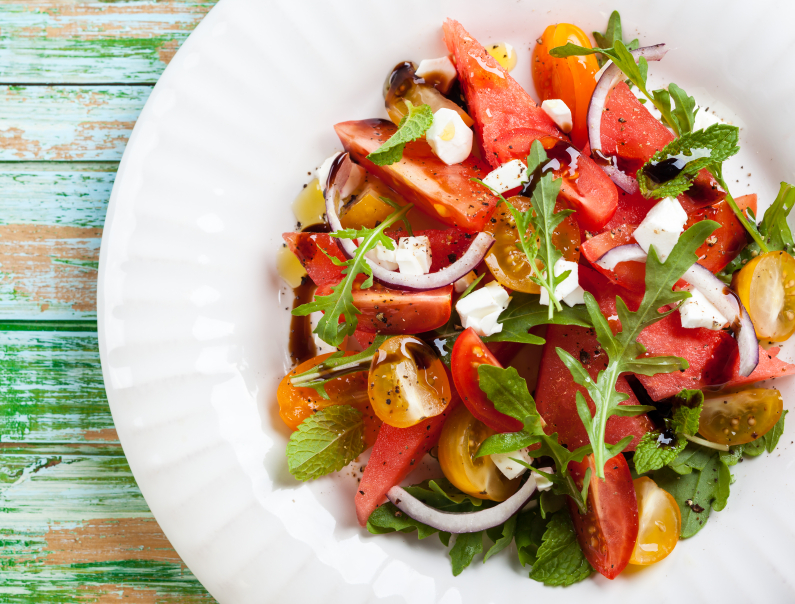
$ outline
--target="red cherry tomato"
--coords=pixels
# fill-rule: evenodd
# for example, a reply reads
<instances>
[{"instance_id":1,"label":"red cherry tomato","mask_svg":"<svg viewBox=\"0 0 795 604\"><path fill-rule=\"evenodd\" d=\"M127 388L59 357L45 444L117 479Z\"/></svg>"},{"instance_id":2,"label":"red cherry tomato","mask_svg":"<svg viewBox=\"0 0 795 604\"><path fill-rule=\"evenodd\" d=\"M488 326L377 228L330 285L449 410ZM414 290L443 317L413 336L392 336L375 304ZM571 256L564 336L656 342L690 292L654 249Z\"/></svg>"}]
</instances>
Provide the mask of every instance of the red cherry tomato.
<instances>
[{"instance_id":1,"label":"red cherry tomato","mask_svg":"<svg viewBox=\"0 0 795 604\"><path fill-rule=\"evenodd\" d=\"M523 426L518 420L497 411L479 386L478 367L483 364L502 367L496 358L478 336L472 328L467 328L458 338L454 346L451 357L451 368L456 389L466 406L474 417L497 432L515 432L521 430Z\"/></svg>"},{"instance_id":2,"label":"red cherry tomato","mask_svg":"<svg viewBox=\"0 0 795 604\"><path fill-rule=\"evenodd\" d=\"M637 497L628 465L623 455L619 454L605 463L605 480L596 477L596 469L593 455L589 455L580 463L571 462L568 468L578 487L582 488L586 470L590 468L591 472L586 514L581 514L573 500L568 501L578 540L586 558L596 570L609 579L614 579L628 564L636 543L639 527Z\"/></svg>"}]
</instances>

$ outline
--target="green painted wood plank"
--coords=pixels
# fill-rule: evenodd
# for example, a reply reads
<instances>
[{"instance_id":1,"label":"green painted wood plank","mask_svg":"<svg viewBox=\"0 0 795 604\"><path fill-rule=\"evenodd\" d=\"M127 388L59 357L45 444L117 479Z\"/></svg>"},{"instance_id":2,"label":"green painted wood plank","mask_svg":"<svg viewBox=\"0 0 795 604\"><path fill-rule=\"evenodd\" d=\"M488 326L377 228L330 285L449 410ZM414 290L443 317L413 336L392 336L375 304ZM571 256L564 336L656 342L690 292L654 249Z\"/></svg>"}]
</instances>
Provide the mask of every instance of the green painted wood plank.
<instances>
[{"instance_id":1,"label":"green painted wood plank","mask_svg":"<svg viewBox=\"0 0 795 604\"><path fill-rule=\"evenodd\" d=\"M97 443L117 443L118 439L106 398L99 357L96 333L47 331L0 331L0 383L2 387L2 398L0 402L0 443L32 444Z\"/></svg>"},{"instance_id":2,"label":"green painted wood plank","mask_svg":"<svg viewBox=\"0 0 795 604\"><path fill-rule=\"evenodd\" d=\"M0 329L24 328L22 323L15 326L9 321L62 320L95 322L96 281L99 249L107 204L118 164L85 162L0 162L0 323L9 322Z\"/></svg>"},{"instance_id":3,"label":"green painted wood plank","mask_svg":"<svg viewBox=\"0 0 795 604\"><path fill-rule=\"evenodd\" d=\"M107 594L122 592L126 602L213 602L211 598L181 561L152 518L119 446L87 447L4 447L0 449L0 467L6 471L0 484L0 600L6 604L61 604L96 601Z\"/></svg>"},{"instance_id":4,"label":"green painted wood plank","mask_svg":"<svg viewBox=\"0 0 795 604\"><path fill-rule=\"evenodd\" d=\"M137 0L122 2L67 0L3 0L0 12L2 23L0 30L0 83L20 83L37 82L116 83L155 82L180 45L202 18L215 4L217 0Z\"/></svg>"},{"instance_id":5,"label":"green painted wood plank","mask_svg":"<svg viewBox=\"0 0 795 604\"><path fill-rule=\"evenodd\" d=\"M0 161L119 161L131 131L139 114L151 92L151 86L0 86Z\"/></svg>"}]
</instances>

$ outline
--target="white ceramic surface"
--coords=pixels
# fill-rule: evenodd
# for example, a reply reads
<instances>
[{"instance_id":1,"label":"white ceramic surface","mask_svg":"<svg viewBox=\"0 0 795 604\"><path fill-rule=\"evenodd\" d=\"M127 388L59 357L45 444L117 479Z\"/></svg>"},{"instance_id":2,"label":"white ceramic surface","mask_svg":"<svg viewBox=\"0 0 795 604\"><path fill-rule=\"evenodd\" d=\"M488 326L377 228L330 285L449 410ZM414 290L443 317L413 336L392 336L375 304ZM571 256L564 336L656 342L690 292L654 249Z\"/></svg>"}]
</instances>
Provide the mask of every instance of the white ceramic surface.
<instances>
[{"instance_id":1,"label":"white ceramic surface","mask_svg":"<svg viewBox=\"0 0 795 604\"><path fill-rule=\"evenodd\" d=\"M210 592L222 603L289 602L342 602L479 603L541 598L546 602L582 602L585 596L622 601L776 602L795 601L795 517L792 513L795 422L790 423L777 453L735 466L736 481L726 511L713 514L707 527L660 564L610 582L598 576L568 589L549 589L529 580L508 551L453 578L448 560L435 537L418 543L414 535L371 536L356 524L352 503L356 482L350 470L305 485L289 476L283 454L288 435L274 411L275 388L287 365L285 347L291 297L276 275L273 254L294 222L289 204L323 158L340 147L331 126L338 121L383 115L380 82L397 61L443 54L440 25L446 16L457 18L482 42L509 41L519 50L518 80L529 86L529 48L548 23L570 20L589 30L603 29L610 10L620 8L627 32L647 43L668 42L674 50L652 70L656 81L674 81L742 127L743 154L731 163L737 177L753 174L735 185L735 194L757 191L763 205L773 199L779 180L795 178L795 109L792 102L793 5L784 2L638 1L595 2L510 0L474 1L221 0L180 50L155 89L136 126L116 180L102 243L99 286L100 347L107 391L119 435L143 494L173 545ZM792 407L792 381L780 382Z\"/></svg>"}]
</instances>

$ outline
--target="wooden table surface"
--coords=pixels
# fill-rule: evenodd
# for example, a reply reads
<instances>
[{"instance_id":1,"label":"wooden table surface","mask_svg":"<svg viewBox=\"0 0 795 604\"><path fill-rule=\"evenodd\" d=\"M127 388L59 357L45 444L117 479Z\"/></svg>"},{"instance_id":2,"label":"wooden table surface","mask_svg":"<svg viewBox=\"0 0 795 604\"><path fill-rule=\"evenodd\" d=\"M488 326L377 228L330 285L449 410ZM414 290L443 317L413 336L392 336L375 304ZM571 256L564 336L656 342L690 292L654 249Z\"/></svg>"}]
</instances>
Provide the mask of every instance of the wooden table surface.
<instances>
[{"instance_id":1,"label":"wooden table surface","mask_svg":"<svg viewBox=\"0 0 795 604\"><path fill-rule=\"evenodd\" d=\"M0 390L0 603L186 603L214 601L180 559L154 520L133 478L115 432L103 385L96 335L96 282L102 226L116 170L133 125L159 76L180 45L216 0L1 0L0 5Z\"/></svg>"}]
</instances>

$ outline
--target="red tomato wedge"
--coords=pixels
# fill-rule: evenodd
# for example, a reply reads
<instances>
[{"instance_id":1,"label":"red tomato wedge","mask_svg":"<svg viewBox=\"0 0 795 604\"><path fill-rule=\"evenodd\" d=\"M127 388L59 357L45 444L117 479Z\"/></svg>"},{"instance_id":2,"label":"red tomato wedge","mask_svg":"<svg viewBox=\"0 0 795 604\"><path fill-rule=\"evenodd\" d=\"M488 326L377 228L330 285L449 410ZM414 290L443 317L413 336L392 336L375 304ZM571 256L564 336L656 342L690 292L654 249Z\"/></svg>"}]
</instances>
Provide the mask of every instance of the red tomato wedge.
<instances>
[{"instance_id":1,"label":"red tomato wedge","mask_svg":"<svg viewBox=\"0 0 795 604\"><path fill-rule=\"evenodd\" d=\"M582 488L587 468L591 469L586 515L581 514L576 504L569 498L568 504L579 543L586 558L596 570L608 579L614 579L628 564L635 546L639 527L637 499L629 467L623 455L619 454L606 462L604 482L597 478L593 454L589 455L580 463L570 462L568 468L578 487Z\"/></svg>"},{"instance_id":2,"label":"red tomato wedge","mask_svg":"<svg viewBox=\"0 0 795 604\"><path fill-rule=\"evenodd\" d=\"M443 27L448 48L455 57L459 79L487 161L495 168L512 159L526 159L533 141L541 139L546 149L552 149L556 142L568 140L530 96L458 22L448 19ZM617 206L618 194L615 186L605 174L589 157L570 147L574 157L566 158L565 165L559 172L563 179L560 195L577 211L576 218L586 229L599 230L612 218Z\"/></svg>"},{"instance_id":3,"label":"red tomato wedge","mask_svg":"<svg viewBox=\"0 0 795 604\"><path fill-rule=\"evenodd\" d=\"M352 294L354 306L362 313L358 317L358 331L393 335L402 334L414 334L432 330L445 325L450 318L452 306L452 285L425 291L412 292L389 289L377 283L366 289L361 289L358 283L353 286ZM327 284L318 288L316 296L331 294L332 286Z\"/></svg>"},{"instance_id":4,"label":"red tomato wedge","mask_svg":"<svg viewBox=\"0 0 795 604\"><path fill-rule=\"evenodd\" d=\"M471 231L482 231L498 200L483 186L471 181L472 177L482 179L489 173L488 166L472 155L462 163L449 166L437 157L423 138L406 145L401 161L390 165L378 166L366 159L367 155L376 150L396 132L396 126L388 120L372 119L344 122L334 126L345 150L349 152L354 160L427 214L446 224Z\"/></svg>"},{"instance_id":5,"label":"red tomato wedge","mask_svg":"<svg viewBox=\"0 0 795 604\"><path fill-rule=\"evenodd\" d=\"M341 260L346 260L335 240L326 233L312 233L308 232L298 233L291 232L283 234L283 238L290 249L297 257L314 283L319 286L338 283L342 278L342 268L333 264L326 254Z\"/></svg>"},{"instance_id":6,"label":"red tomato wedge","mask_svg":"<svg viewBox=\"0 0 795 604\"><path fill-rule=\"evenodd\" d=\"M355 498L355 503L357 518L361 525L365 526L370 515L385 498L387 492L391 487L400 483L413 470L428 451L437 444L445 421L459 403L459 399L454 392L451 401L443 413L408 428L396 428L386 424L382 425L361 479Z\"/></svg>"},{"instance_id":7,"label":"red tomato wedge","mask_svg":"<svg viewBox=\"0 0 795 604\"><path fill-rule=\"evenodd\" d=\"M622 82L613 89L607 100L601 126L602 150L605 155L619 157L621 167L634 174L645 162L674 139L674 135L642 105L626 84ZM694 202L703 205L715 203L723 199L725 194L714 179L706 170L702 170L696 178L692 187L687 194Z\"/></svg>"},{"instance_id":8,"label":"red tomato wedge","mask_svg":"<svg viewBox=\"0 0 795 604\"><path fill-rule=\"evenodd\" d=\"M477 419L498 432L516 432L523 428L522 423L515 419L496 410L493 404L479 387L478 366L484 364L502 367L496 358L473 330L468 327L457 339L451 355L451 369L456 390L471 413Z\"/></svg>"}]
</instances>

